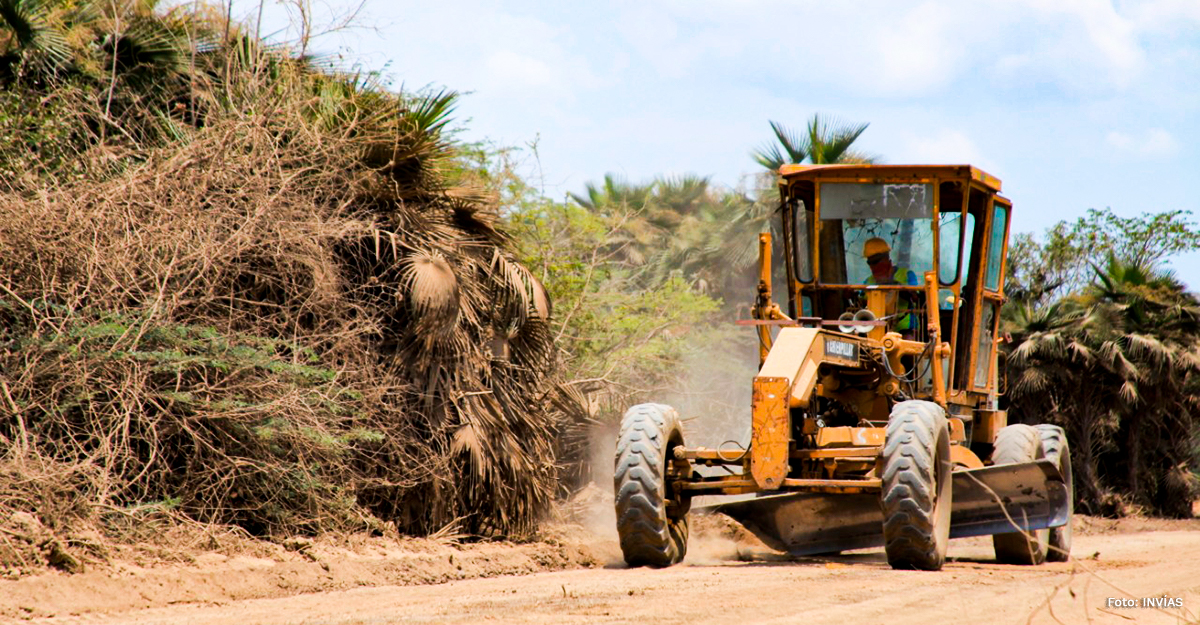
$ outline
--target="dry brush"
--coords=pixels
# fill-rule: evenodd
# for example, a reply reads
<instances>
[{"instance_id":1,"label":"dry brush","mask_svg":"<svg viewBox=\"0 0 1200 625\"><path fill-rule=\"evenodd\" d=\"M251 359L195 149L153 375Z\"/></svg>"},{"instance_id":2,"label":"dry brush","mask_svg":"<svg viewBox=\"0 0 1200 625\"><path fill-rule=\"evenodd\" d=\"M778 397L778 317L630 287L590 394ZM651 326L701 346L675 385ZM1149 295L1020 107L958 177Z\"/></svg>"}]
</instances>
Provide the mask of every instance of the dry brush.
<instances>
[{"instance_id":1,"label":"dry brush","mask_svg":"<svg viewBox=\"0 0 1200 625\"><path fill-rule=\"evenodd\" d=\"M451 526L472 534L515 536L530 533L556 493L559 466L557 444L573 404L555 385L549 300L538 280L513 258L488 197L473 189L447 185L454 149L444 134L454 94L395 95L350 78L321 75L287 59L243 45L239 54L214 52L167 114L128 96L131 125L160 129L154 142L84 126L71 136L70 176L30 176L0 193L0 521L28 511L59 535L84 526L114 528L145 510L168 510L198 521L235 524L261 536L394 525L403 533L429 533ZM77 101L85 121L106 115L83 89ZM7 538L0 542L0 561L21 560L20 550Z\"/></svg>"}]
</instances>

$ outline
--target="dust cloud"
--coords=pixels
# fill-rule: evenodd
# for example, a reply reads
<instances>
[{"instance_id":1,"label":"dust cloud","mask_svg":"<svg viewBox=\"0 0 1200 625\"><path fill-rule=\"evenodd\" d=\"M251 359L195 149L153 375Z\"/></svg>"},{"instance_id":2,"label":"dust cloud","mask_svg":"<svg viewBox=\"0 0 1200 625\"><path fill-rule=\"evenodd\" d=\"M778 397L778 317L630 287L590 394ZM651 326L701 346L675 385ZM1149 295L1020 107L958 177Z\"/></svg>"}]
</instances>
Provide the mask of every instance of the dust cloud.
<instances>
[{"instance_id":1,"label":"dust cloud","mask_svg":"<svg viewBox=\"0 0 1200 625\"><path fill-rule=\"evenodd\" d=\"M677 388L665 393L660 401L676 407L683 421L685 441L689 447L723 448L731 451L748 446L750 438L752 380L758 368L757 342L752 331L740 328L718 339L685 357L682 368L684 373Z\"/></svg>"},{"instance_id":2,"label":"dust cloud","mask_svg":"<svg viewBox=\"0 0 1200 625\"><path fill-rule=\"evenodd\" d=\"M643 400L670 405L677 410L683 423L685 443L690 447L720 448L734 455L749 445L751 383L758 366L757 342L751 332L737 329L714 338L685 356L673 387ZM565 506L565 519L587 530L590 540L611 544L613 554L609 566L623 566L618 545L613 490L614 456L620 416L616 414L613 422L597 428L591 436L588 473L591 481L578 491ZM722 515L692 515L688 557L685 562L700 563L746 559L770 550L734 521ZM710 498L697 498L693 507L703 506ZM724 470L701 468L704 473L723 474Z\"/></svg>"}]
</instances>

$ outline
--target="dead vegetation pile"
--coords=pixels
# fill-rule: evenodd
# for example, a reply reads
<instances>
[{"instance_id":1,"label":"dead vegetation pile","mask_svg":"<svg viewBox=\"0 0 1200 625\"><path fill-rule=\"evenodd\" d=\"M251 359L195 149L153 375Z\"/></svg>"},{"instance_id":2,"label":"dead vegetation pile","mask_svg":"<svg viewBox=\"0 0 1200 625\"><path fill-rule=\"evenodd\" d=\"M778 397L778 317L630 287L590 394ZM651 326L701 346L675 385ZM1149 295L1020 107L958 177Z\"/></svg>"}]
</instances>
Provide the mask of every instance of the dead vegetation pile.
<instances>
[{"instance_id":1,"label":"dead vegetation pile","mask_svg":"<svg viewBox=\"0 0 1200 625\"><path fill-rule=\"evenodd\" d=\"M445 132L455 94L395 95L353 77L327 75L238 35L191 46L187 80L97 83L63 70L53 80L10 78L3 105L40 100L43 112L73 111L72 126L56 118L53 135L38 150L68 155L52 167L39 157L0 193L0 515L0 562L13 567L58 550L87 552L86 532L123 533L149 515L177 514L201 522L237 525L258 536L395 526L402 533L424 534L452 527L469 534L519 536L530 532L555 495L566 400L554 383L549 301L539 282L511 256L488 199L468 186L454 186L454 149ZM31 537L28 514L55 539ZM30 156L10 146L4 166Z\"/></svg>"}]
</instances>

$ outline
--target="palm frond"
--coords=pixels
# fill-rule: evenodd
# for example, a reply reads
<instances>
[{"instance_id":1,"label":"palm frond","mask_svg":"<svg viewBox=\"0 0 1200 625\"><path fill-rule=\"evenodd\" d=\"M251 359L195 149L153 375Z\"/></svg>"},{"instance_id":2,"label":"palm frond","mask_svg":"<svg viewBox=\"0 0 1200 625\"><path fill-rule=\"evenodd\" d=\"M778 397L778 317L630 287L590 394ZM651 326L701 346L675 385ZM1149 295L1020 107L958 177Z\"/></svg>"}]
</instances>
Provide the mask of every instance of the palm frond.
<instances>
[{"instance_id":1,"label":"palm frond","mask_svg":"<svg viewBox=\"0 0 1200 625\"><path fill-rule=\"evenodd\" d=\"M456 108L459 97L458 91L443 89L439 91L417 98L413 104L404 114L405 119L412 123L413 128L416 132L432 136L440 136L452 119L452 115Z\"/></svg>"},{"instance_id":2,"label":"palm frond","mask_svg":"<svg viewBox=\"0 0 1200 625\"><path fill-rule=\"evenodd\" d=\"M1126 334L1124 338L1128 346L1128 352L1133 356L1141 360L1145 360L1156 367L1161 367L1172 360L1173 350L1155 337L1136 333Z\"/></svg>"},{"instance_id":3,"label":"palm frond","mask_svg":"<svg viewBox=\"0 0 1200 625\"><path fill-rule=\"evenodd\" d=\"M809 145L803 136L788 128L781 123L771 120L769 123L777 143L770 143L752 152L752 156L757 163L770 170L775 171L785 164L799 164L809 157Z\"/></svg>"},{"instance_id":4,"label":"palm frond","mask_svg":"<svg viewBox=\"0 0 1200 625\"><path fill-rule=\"evenodd\" d=\"M479 432L472 423L466 423L456 429L451 441L451 454L467 454L470 459L469 464L475 473L475 477L482 480L488 478L491 465L487 459Z\"/></svg>"},{"instance_id":5,"label":"palm frond","mask_svg":"<svg viewBox=\"0 0 1200 625\"><path fill-rule=\"evenodd\" d=\"M1026 396L1044 392L1052 387L1052 376L1042 369L1034 367L1030 367L1022 370L1020 375L1014 384L1013 392L1019 396L1023 395Z\"/></svg>"},{"instance_id":6,"label":"palm frond","mask_svg":"<svg viewBox=\"0 0 1200 625\"><path fill-rule=\"evenodd\" d=\"M812 143L801 135L789 129L780 122L770 121L769 123L776 138L780 145L786 153L790 163L800 163L811 156Z\"/></svg>"},{"instance_id":7,"label":"palm frond","mask_svg":"<svg viewBox=\"0 0 1200 625\"><path fill-rule=\"evenodd\" d=\"M459 286L457 277L447 259L440 252L426 252L422 251L411 255L402 261L401 270L401 283L414 312L423 319L438 320L451 327L457 319L459 302Z\"/></svg>"},{"instance_id":8,"label":"palm frond","mask_svg":"<svg viewBox=\"0 0 1200 625\"><path fill-rule=\"evenodd\" d=\"M766 169L773 172L778 171L789 160L784 155L779 146L772 144L767 144L759 148L752 150L751 155L754 161Z\"/></svg>"},{"instance_id":9,"label":"palm frond","mask_svg":"<svg viewBox=\"0 0 1200 625\"><path fill-rule=\"evenodd\" d=\"M179 72L184 69L186 60L184 44L177 34L161 27L159 22L151 20L136 20L117 36L110 36L103 46L112 56L117 69L126 72L149 66L168 71ZM162 75L155 73L155 79L161 80Z\"/></svg>"},{"instance_id":10,"label":"palm frond","mask_svg":"<svg viewBox=\"0 0 1200 625\"><path fill-rule=\"evenodd\" d=\"M1126 380L1119 389L1118 394L1119 396L1126 404L1131 405L1136 403L1139 397L1138 387L1136 381L1132 380Z\"/></svg>"},{"instance_id":11,"label":"palm frond","mask_svg":"<svg viewBox=\"0 0 1200 625\"><path fill-rule=\"evenodd\" d=\"M1091 349L1086 345L1080 341L1076 340L1072 340L1067 344L1067 349L1074 359L1085 366L1090 365L1094 359L1094 355Z\"/></svg>"},{"instance_id":12,"label":"palm frond","mask_svg":"<svg viewBox=\"0 0 1200 625\"><path fill-rule=\"evenodd\" d=\"M833 118L822 119L819 114L813 116L808 126L809 134L810 156L814 164L827 164L845 162L847 154L851 146L868 127L869 123L855 124L848 124Z\"/></svg>"},{"instance_id":13,"label":"palm frond","mask_svg":"<svg viewBox=\"0 0 1200 625\"><path fill-rule=\"evenodd\" d=\"M1145 376L1145 371L1127 358L1119 351L1117 351L1113 362L1115 371L1122 379L1129 380L1140 380Z\"/></svg>"},{"instance_id":14,"label":"palm frond","mask_svg":"<svg viewBox=\"0 0 1200 625\"><path fill-rule=\"evenodd\" d=\"M550 301L543 285L525 266L506 257L500 250L495 249L491 263L491 275L495 285L494 301L498 310L501 323L509 326L509 331L513 332L525 324L531 316L547 321L550 317L551 311Z\"/></svg>"},{"instance_id":15,"label":"palm frond","mask_svg":"<svg viewBox=\"0 0 1200 625\"><path fill-rule=\"evenodd\" d=\"M868 127L868 123L850 124L819 114L814 114L807 124L804 133L798 133L775 121L769 122L776 140L750 153L757 163L773 171L788 163L800 164L806 160L812 164L855 163L875 162L875 157L852 149L853 145Z\"/></svg>"},{"instance_id":16,"label":"palm frond","mask_svg":"<svg viewBox=\"0 0 1200 625\"><path fill-rule=\"evenodd\" d=\"M50 11L55 4L50 0L0 0L0 18L12 33L19 47L15 52L23 56L33 56L34 60L44 63L51 72L56 72L64 68L70 63L73 53L72 47L65 36L50 21Z\"/></svg>"}]
</instances>

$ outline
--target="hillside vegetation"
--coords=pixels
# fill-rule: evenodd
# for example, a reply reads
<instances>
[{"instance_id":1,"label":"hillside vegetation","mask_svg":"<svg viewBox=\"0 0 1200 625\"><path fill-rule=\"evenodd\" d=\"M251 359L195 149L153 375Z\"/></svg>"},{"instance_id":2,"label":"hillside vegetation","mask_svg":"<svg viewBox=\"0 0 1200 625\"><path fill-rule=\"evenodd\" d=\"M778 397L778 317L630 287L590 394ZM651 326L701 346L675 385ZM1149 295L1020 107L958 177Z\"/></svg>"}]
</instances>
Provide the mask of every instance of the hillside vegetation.
<instances>
[{"instance_id":1,"label":"hillside vegetation","mask_svg":"<svg viewBox=\"0 0 1200 625\"><path fill-rule=\"evenodd\" d=\"M571 401L554 384L549 298L537 278L513 258L492 198L464 180L446 131L456 96L449 92L394 94L367 77L315 70L313 62L264 45L206 5L160 10L151 3L8 2L0 6L7 27L0 29L0 173L0 448L0 520L17 536L28 513L70 545L72 531L116 532L164 515L239 526L259 536L384 527L415 534L446 531L517 536L531 533L558 489L558 454ZM21 542L0 541L0 561L28 563Z\"/></svg>"}]
</instances>

